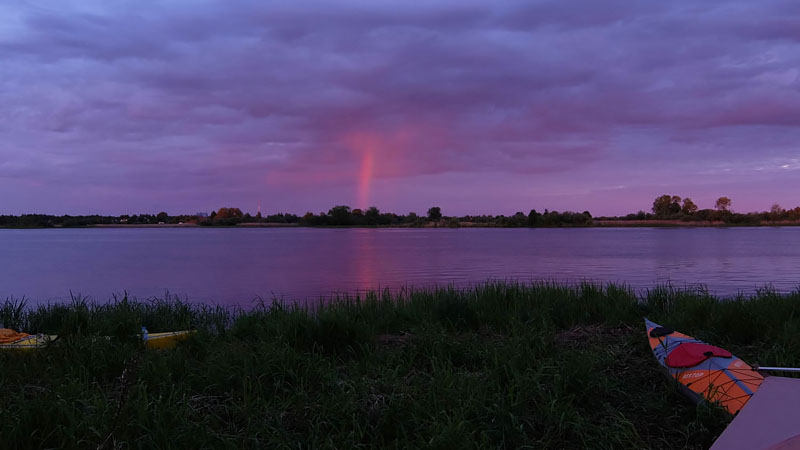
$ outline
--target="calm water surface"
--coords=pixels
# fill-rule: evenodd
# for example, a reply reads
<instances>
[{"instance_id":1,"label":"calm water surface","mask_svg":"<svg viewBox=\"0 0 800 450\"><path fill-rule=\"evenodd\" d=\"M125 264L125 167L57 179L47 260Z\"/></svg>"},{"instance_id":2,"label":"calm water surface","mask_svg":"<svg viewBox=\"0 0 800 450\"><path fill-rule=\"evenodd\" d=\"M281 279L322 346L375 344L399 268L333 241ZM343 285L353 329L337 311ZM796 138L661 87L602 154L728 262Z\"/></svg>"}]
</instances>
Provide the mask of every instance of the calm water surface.
<instances>
[{"instance_id":1,"label":"calm water surface","mask_svg":"<svg viewBox=\"0 0 800 450\"><path fill-rule=\"evenodd\" d=\"M71 291L104 301L124 291L139 298L164 295L165 290L193 301L246 305L255 298L312 299L338 292L354 292L371 288L394 288L452 283L462 285L493 279L541 280L623 282L635 288L644 288L668 281L678 286L704 284L714 293L725 295L740 291L751 292L767 283L784 292L800 286L800 228L783 228L675 229L624 228L620 229L173 229L80 229L0 230L0 298L25 296L34 302L66 299Z\"/></svg>"}]
</instances>

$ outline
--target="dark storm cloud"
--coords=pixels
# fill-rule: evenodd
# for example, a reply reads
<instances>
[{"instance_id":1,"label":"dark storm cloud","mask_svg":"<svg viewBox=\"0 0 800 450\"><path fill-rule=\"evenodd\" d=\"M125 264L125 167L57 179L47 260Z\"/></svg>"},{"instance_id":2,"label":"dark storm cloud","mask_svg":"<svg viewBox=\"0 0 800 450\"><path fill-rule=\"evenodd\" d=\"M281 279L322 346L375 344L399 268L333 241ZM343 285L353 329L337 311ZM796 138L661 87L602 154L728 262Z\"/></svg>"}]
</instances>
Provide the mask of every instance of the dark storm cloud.
<instances>
[{"instance_id":1,"label":"dark storm cloud","mask_svg":"<svg viewBox=\"0 0 800 450\"><path fill-rule=\"evenodd\" d=\"M353 201L350 196L369 153L375 184L399 190L415 177L442 175L507 180L493 185L502 208L568 188L606 193L620 182L655 184L650 190L676 188L701 175L707 182L704 193L712 196L716 173L760 167L761 174L796 170L800 94L798 87L800 8L791 1L739 2L551 1L489 3L483 2L241 2L73 2L36 0L0 6L7 23L0 26L0 188L8 192L21 177L42 189L16 189L6 199L8 209L49 208L41 193L68 183L70 195L80 196L83 188L140 192L133 206L181 208L184 204L200 205L224 190L252 200L281 187L285 208L308 200L305 187L317 188L321 204ZM462 184L455 182L450 190L431 183L431 200L459 197ZM593 198L599 208L626 200ZM776 198L787 198L794 185L776 189ZM537 194L519 190L529 179ZM195 194L172 199L170 191Z\"/></svg>"}]
</instances>

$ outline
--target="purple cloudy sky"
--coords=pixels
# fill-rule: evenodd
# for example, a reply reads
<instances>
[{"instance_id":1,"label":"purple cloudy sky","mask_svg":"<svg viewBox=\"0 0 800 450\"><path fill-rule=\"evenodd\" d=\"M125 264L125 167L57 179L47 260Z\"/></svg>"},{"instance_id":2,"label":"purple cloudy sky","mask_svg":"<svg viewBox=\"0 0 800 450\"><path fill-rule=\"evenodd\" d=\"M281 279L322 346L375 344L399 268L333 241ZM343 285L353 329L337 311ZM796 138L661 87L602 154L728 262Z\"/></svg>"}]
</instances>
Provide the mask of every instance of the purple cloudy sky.
<instances>
[{"instance_id":1,"label":"purple cloudy sky","mask_svg":"<svg viewBox=\"0 0 800 450\"><path fill-rule=\"evenodd\" d=\"M723 1L472 1L220 1L13 0L0 3L0 213L69 213L198 212L229 205L254 213L260 199L265 211L317 212L338 204L423 214L429 205L442 205L445 214L504 213L544 208L614 214L649 208L655 196L665 193L690 196L702 207L711 207L718 196L728 195L737 211L765 210L774 202L790 208L800 204L800 5L796 0Z\"/></svg>"}]
</instances>

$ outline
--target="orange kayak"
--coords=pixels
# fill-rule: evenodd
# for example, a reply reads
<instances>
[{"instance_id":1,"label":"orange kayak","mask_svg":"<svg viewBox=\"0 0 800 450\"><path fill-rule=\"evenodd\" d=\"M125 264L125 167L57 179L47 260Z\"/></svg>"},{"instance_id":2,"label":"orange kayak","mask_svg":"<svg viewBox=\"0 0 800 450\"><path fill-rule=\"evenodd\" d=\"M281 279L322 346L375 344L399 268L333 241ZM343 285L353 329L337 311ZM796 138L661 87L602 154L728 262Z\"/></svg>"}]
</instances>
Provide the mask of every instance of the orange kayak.
<instances>
[{"instance_id":1,"label":"orange kayak","mask_svg":"<svg viewBox=\"0 0 800 450\"><path fill-rule=\"evenodd\" d=\"M677 381L685 395L696 402L707 401L718 403L733 415L737 414L747 403L764 380L763 376L745 362L724 349L710 345L702 341L662 326L645 319L646 328L650 346L661 366L665 368L671 378Z\"/></svg>"},{"instance_id":2,"label":"orange kayak","mask_svg":"<svg viewBox=\"0 0 800 450\"><path fill-rule=\"evenodd\" d=\"M197 332L193 330L186 330L170 332L149 333L145 330L141 336L147 348L152 349L174 348L178 342L187 339L191 334ZM43 348L57 339L57 335L46 335L42 334L30 335L21 334L20 339L9 342L0 343L0 350L8 349L11 350L26 350Z\"/></svg>"}]
</instances>

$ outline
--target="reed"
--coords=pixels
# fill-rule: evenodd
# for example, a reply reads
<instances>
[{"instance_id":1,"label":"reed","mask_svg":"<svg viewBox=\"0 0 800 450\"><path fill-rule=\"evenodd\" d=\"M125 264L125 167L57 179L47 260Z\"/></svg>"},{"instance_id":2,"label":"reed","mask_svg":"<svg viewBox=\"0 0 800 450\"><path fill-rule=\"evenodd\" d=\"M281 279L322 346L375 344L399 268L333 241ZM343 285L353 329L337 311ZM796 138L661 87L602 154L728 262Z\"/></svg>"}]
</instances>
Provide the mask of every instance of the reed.
<instances>
[{"instance_id":1,"label":"reed","mask_svg":"<svg viewBox=\"0 0 800 450\"><path fill-rule=\"evenodd\" d=\"M0 323L31 333L59 334L61 338L45 350L0 353L0 401L5 415L0 425L0 448L665 448L707 448L730 420L715 407L689 405L659 371L644 338L643 316L730 349L747 361L773 365L800 365L800 292L781 294L768 289L721 300L705 291L659 286L639 294L622 285L535 283L492 281L468 288L442 287L371 292L353 296L341 296L305 306L265 300L245 309L195 304L169 296L142 301L124 297L97 303L76 295L66 304L35 304L26 299L9 299L0 306ZM151 332L193 328L199 333L173 350L145 351L134 336L143 325Z\"/></svg>"}]
</instances>

